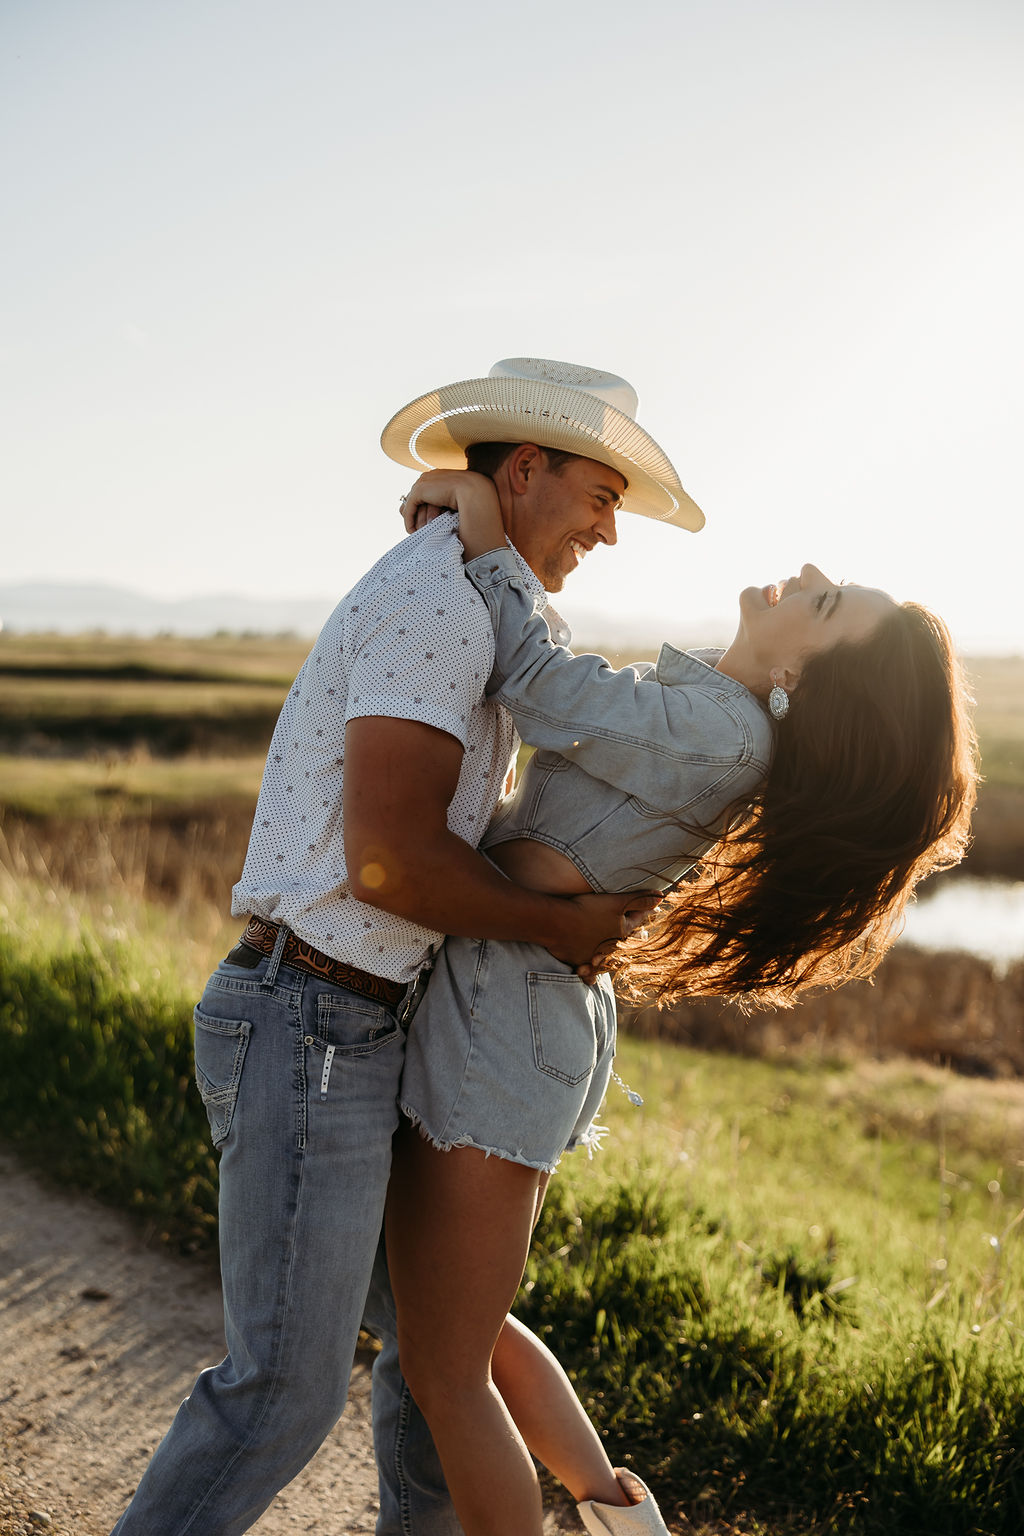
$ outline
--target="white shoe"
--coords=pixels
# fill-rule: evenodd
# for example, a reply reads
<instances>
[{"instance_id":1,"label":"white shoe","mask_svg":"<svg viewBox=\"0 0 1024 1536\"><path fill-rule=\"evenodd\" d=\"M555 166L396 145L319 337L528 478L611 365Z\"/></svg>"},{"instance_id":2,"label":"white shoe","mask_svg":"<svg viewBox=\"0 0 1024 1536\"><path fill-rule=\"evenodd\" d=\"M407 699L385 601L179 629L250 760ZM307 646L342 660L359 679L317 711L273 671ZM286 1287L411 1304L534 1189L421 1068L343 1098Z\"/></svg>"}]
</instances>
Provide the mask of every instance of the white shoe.
<instances>
[{"instance_id":1,"label":"white shoe","mask_svg":"<svg viewBox=\"0 0 1024 1536\"><path fill-rule=\"evenodd\" d=\"M586 1530L593 1536L669 1536L669 1532L651 1492L637 1475L623 1468L615 1468L615 1473L626 1494L632 1497L640 1496L640 1501L627 1506L615 1506L591 1500L578 1504L577 1508Z\"/></svg>"}]
</instances>

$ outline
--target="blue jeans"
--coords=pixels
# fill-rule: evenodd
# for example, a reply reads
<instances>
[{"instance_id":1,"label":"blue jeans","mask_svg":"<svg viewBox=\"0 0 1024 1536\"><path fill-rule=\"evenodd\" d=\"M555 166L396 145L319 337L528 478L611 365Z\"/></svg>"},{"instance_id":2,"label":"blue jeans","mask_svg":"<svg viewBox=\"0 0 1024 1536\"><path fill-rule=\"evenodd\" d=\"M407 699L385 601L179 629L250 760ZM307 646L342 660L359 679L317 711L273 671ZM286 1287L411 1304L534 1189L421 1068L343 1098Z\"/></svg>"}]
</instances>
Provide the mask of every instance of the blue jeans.
<instances>
[{"instance_id":1,"label":"blue jeans","mask_svg":"<svg viewBox=\"0 0 1024 1536\"><path fill-rule=\"evenodd\" d=\"M395 1013L350 991L279 963L278 952L249 969L224 962L211 977L195 1014L196 1073L216 1146L220 1148L220 1245L227 1357L201 1374L155 1453L113 1536L233 1536L247 1530L318 1449L344 1407L362 1316L384 1341L373 1376L375 1446L381 1477L380 1536L460 1536L428 1430L400 1377L390 1288L380 1239L406 1034Z\"/></svg>"}]
</instances>

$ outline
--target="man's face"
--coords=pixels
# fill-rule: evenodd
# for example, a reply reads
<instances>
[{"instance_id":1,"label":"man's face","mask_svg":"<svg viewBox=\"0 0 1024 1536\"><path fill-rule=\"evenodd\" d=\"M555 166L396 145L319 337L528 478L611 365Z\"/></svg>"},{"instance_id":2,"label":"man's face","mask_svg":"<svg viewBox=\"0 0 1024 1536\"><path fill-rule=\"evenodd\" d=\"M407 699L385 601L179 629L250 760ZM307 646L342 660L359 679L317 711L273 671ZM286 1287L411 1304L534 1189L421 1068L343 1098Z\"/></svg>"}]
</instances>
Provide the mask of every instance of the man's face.
<instances>
[{"instance_id":1,"label":"man's face","mask_svg":"<svg viewBox=\"0 0 1024 1536\"><path fill-rule=\"evenodd\" d=\"M525 488L504 515L507 535L549 593L560 592L566 578L597 543L612 545L616 542L615 514L628 483L615 469L593 460L573 457L558 470L552 470L542 449L530 469Z\"/></svg>"}]
</instances>

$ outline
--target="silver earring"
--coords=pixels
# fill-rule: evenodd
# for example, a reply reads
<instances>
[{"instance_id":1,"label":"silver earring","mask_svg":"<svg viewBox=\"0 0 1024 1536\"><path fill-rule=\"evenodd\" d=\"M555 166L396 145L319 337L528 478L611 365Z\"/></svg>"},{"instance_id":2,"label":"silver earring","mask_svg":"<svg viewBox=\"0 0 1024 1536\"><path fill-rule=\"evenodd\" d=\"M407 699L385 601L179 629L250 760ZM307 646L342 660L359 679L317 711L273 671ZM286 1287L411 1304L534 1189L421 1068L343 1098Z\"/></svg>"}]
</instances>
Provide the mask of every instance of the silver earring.
<instances>
[{"instance_id":1,"label":"silver earring","mask_svg":"<svg viewBox=\"0 0 1024 1536\"><path fill-rule=\"evenodd\" d=\"M788 693L780 685L776 684L772 688L769 695L768 703L770 712L773 718L777 720L784 719L788 712L790 702Z\"/></svg>"}]
</instances>

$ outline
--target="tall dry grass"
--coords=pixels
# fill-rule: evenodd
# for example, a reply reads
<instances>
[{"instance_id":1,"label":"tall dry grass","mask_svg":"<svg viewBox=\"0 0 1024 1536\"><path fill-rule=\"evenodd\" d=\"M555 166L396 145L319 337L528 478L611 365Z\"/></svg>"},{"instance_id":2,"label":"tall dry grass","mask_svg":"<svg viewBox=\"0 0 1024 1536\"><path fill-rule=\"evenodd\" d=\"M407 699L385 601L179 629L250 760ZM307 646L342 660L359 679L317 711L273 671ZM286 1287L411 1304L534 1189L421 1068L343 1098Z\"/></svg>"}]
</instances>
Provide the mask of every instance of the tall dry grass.
<instances>
[{"instance_id":1,"label":"tall dry grass","mask_svg":"<svg viewBox=\"0 0 1024 1536\"><path fill-rule=\"evenodd\" d=\"M141 899L161 901L181 907L212 906L223 912L230 906L230 891L240 872L251 824L251 807L213 801L201 808L159 816L133 813L80 818L56 816L26 817L0 810L0 858L12 873L47 880L76 891L122 890Z\"/></svg>"},{"instance_id":2,"label":"tall dry grass","mask_svg":"<svg viewBox=\"0 0 1024 1536\"><path fill-rule=\"evenodd\" d=\"M1024 1076L1024 961L1001 976L990 962L962 952L928 953L900 944L888 956L871 982L861 982L807 1000L792 1010L743 1015L734 1004L698 997L667 1010L620 1005L620 1028L641 1039L661 1038L705 1049L771 1057L806 1054L822 1059L861 1055L883 1058L902 1055L949 1065L959 1072L993 1077ZM175 909L184 930L209 935L213 964L226 937L234 931L229 915L231 887L240 872L250 826L250 813L236 803L212 804L207 815L109 817L79 820L0 816L0 863L11 874L82 892L118 891L141 903L155 900Z\"/></svg>"},{"instance_id":3,"label":"tall dry grass","mask_svg":"<svg viewBox=\"0 0 1024 1536\"><path fill-rule=\"evenodd\" d=\"M1018 962L1002 974L989 961L963 952L927 952L900 943L888 954L872 981L852 983L837 991L809 998L792 1009L743 1015L737 1006L715 999L695 998L670 1009L620 1007L621 1027L640 1038L663 1038L700 1048L771 1057L806 1055L823 1060L865 1055L881 1058L903 1055L945 1064L962 1073L992 1077L1024 1076L1024 962Z\"/></svg>"}]
</instances>

